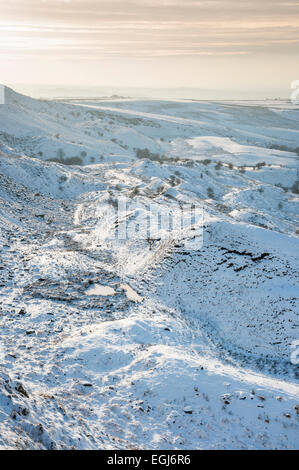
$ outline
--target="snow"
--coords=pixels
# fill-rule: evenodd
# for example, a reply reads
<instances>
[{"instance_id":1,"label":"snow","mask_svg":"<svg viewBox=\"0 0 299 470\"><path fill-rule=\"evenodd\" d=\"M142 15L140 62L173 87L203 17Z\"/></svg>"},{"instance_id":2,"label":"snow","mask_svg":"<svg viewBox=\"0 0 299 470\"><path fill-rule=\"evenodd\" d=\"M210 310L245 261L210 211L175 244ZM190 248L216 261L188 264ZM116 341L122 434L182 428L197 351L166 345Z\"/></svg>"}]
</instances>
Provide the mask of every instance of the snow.
<instances>
[{"instance_id":1,"label":"snow","mask_svg":"<svg viewBox=\"0 0 299 470\"><path fill-rule=\"evenodd\" d=\"M115 290L112 288L108 286L94 285L96 286L91 287L88 289L87 289L85 293L88 295L93 295L108 296L113 295L115 294Z\"/></svg>"},{"instance_id":2,"label":"snow","mask_svg":"<svg viewBox=\"0 0 299 470\"><path fill-rule=\"evenodd\" d=\"M0 108L0 449L298 449L299 403L298 366L291 361L291 354L298 339L298 195L293 187L298 177L299 107L282 102L223 102L143 100L36 101L6 89L6 104ZM200 217L190 230L170 233L155 220L149 237L133 232L129 238L115 238L115 227L125 222L142 224L158 210L163 214L178 214L182 204L192 204L201 209ZM130 212L114 212L118 200L129 202ZM137 149L148 149L147 158L138 158ZM67 158L81 158L82 165L71 165Z\"/></svg>"},{"instance_id":3,"label":"snow","mask_svg":"<svg viewBox=\"0 0 299 470\"><path fill-rule=\"evenodd\" d=\"M132 301L136 302L140 302L144 299L134 291L130 286L125 284L121 284L121 286L120 286L126 293L127 298Z\"/></svg>"},{"instance_id":4,"label":"snow","mask_svg":"<svg viewBox=\"0 0 299 470\"><path fill-rule=\"evenodd\" d=\"M241 145L229 138L225 138L212 136L207 136L203 137L197 137L186 141L196 150L197 159L211 156L215 159L221 159L225 158L225 161L240 166L248 164L249 165L255 165L262 162L267 161L268 164L273 164L296 166L297 158L292 152L285 152L277 150L272 150L250 145Z\"/></svg>"}]
</instances>

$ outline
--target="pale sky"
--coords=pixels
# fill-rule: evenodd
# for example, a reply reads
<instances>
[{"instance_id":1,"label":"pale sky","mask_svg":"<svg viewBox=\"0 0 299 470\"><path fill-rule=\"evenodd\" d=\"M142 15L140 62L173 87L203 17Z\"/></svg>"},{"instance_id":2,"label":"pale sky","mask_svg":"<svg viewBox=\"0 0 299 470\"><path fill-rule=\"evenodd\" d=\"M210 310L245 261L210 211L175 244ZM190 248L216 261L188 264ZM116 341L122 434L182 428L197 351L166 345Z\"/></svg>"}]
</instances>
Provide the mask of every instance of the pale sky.
<instances>
[{"instance_id":1,"label":"pale sky","mask_svg":"<svg viewBox=\"0 0 299 470\"><path fill-rule=\"evenodd\" d=\"M0 82L51 85L102 86L184 87L272 90L288 90L292 80L299 79L299 0L96 0L0 0Z\"/></svg>"}]
</instances>

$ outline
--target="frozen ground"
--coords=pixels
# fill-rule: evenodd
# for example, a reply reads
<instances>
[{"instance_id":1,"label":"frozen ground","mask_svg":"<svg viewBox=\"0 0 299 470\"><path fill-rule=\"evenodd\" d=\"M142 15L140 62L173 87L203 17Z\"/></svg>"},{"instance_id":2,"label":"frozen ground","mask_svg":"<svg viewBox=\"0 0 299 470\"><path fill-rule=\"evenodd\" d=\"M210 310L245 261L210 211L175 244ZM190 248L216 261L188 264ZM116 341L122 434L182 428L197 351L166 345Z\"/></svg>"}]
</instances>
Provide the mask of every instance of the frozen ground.
<instances>
[{"instance_id":1,"label":"frozen ground","mask_svg":"<svg viewBox=\"0 0 299 470\"><path fill-rule=\"evenodd\" d=\"M218 102L121 100L49 102L32 100L6 89L6 104L0 108L0 448L19 449L294 449L299 447L299 396L297 356L292 348L298 339L298 185L299 109L284 103L222 103ZM160 226L155 227L154 236L141 238L136 234L128 240L113 240L111 236L124 218L145 221L151 210L176 211L179 203L191 203L202 208L203 242L201 247L201 225L197 224L177 237L163 238ZM127 198L132 204L129 214L114 215L118 198Z\"/></svg>"}]
</instances>

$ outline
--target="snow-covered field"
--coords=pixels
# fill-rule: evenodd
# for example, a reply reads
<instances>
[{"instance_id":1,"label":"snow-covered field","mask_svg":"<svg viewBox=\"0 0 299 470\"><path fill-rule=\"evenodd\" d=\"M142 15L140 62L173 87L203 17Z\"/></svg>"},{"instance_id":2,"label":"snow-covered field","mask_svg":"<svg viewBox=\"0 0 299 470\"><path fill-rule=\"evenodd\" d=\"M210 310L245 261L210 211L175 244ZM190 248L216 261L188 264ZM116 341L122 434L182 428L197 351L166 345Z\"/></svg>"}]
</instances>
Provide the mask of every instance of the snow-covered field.
<instances>
[{"instance_id":1,"label":"snow-covered field","mask_svg":"<svg viewBox=\"0 0 299 470\"><path fill-rule=\"evenodd\" d=\"M36 101L6 89L6 103L0 108L0 449L299 449L299 388L298 384L299 340L298 315L298 201L299 107L275 101L270 103L134 100ZM153 237L135 235L125 241L111 237L123 218L145 220L155 210L168 213L187 203L202 208L202 223L182 232L179 239L172 234L166 239L157 224ZM116 218L115 207L119 198L127 198L131 205L131 211Z\"/></svg>"}]
</instances>

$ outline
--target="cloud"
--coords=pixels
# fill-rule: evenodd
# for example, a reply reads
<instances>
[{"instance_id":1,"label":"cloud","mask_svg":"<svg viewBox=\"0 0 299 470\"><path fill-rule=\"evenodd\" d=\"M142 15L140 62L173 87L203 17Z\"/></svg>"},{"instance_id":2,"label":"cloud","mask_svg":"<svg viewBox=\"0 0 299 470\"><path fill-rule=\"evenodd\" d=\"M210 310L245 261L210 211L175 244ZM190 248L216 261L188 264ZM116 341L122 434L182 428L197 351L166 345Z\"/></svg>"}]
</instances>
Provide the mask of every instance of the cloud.
<instances>
[{"instance_id":1,"label":"cloud","mask_svg":"<svg viewBox=\"0 0 299 470\"><path fill-rule=\"evenodd\" d=\"M134 58L139 64L141 60L158 62L157 76L162 63L172 62L176 64L171 76L183 73L179 71L178 60L190 61L190 77L197 66L199 80L204 71L200 66L205 60L215 64L214 74L223 73L225 66L217 69L222 59L227 62L235 61L235 75L241 74L239 63L243 64L243 58L248 60L249 73L256 74L254 63L266 64L263 58L268 57L288 57L291 74L298 67L299 17L299 1L260 0L79 0L8 0L1 5L0 29L0 55L2 59L0 70L4 77L9 65L11 75L20 73L17 65L22 59L42 74L40 63L60 60L59 70L52 67L50 72L60 76L65 75L72 78L78 72L73 72L72 64L82 62L86 65L86 74L89 75L95 63L110 59L116 67L127 59L131 63ZM275 59L272 58L271 66L275 67Z\"/></svg>"}]
</instances>

